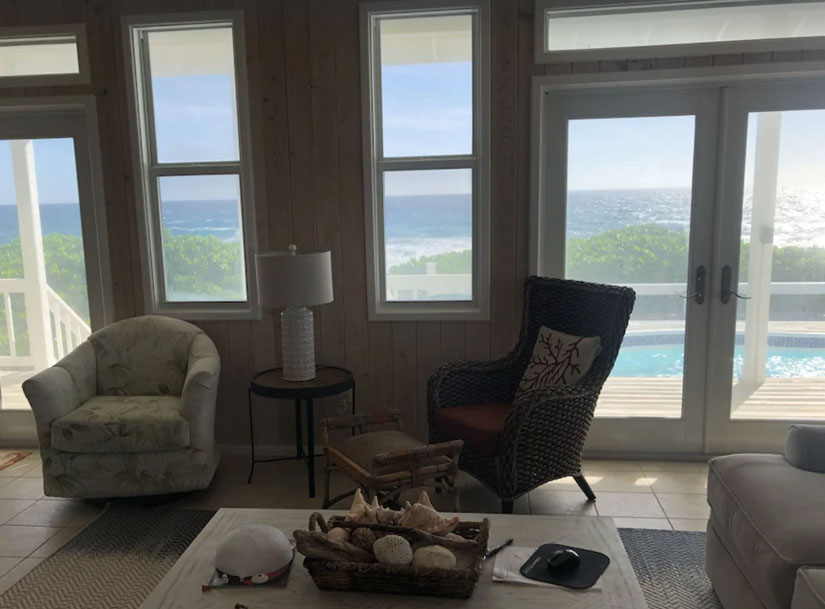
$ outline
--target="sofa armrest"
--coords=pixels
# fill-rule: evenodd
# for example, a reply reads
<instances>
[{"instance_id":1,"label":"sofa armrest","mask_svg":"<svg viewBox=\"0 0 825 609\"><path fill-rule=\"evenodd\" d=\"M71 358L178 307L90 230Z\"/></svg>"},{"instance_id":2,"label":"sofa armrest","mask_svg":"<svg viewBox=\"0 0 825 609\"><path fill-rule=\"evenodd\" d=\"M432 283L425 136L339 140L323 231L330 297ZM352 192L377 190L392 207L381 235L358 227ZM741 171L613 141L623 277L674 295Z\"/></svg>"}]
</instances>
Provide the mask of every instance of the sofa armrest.
<instances>
[{"instance_id":1,"label":"sofa armrest","mask_svg":"<svg viewBox=\"0 0 825 609\"><path fill-rule=\"evenodd\" d=\"M42 451L51 447L51 425L58 419L70 413L82 404L79 393L71 375L65 368L58 366L51 366L23 382L23 390L31 406L35 418L39 444Z\"/></svg>"},{"instance_id":2,"label":"sofa armrest","mask_svg":"<svg viewBox=\"0 0 825 609\"><path fill-rule=\"evenodd\" d=\"M797 572L791 609L825 609L825 569L812 567L801 567Z\"/></svg>"},{"instance_id":3,"label":"sofa armrest","mask_svg":"<svg viewBox=\"0 0 825 609\"><path fill-rule=\"evenodd\" d=\"M200 450L211 450L214 444L214 433L216 402L220 369L220 359L215 345L206 334L200 333L195 335L191 345L187 371L181 397L183 407L182 413L190 425L190 447Z\"/></svg>"},{"instance_id":4,"label":"sofa armrest","mask_svg":"<svg viewBox=\"0 0 825 609\"><path fill-rule=\"evenodd\" d=\"M825 425L808 425L800 424L790 426L785 441L785 458L796 468L825 474Z\"/></svg>"}]
</instances>

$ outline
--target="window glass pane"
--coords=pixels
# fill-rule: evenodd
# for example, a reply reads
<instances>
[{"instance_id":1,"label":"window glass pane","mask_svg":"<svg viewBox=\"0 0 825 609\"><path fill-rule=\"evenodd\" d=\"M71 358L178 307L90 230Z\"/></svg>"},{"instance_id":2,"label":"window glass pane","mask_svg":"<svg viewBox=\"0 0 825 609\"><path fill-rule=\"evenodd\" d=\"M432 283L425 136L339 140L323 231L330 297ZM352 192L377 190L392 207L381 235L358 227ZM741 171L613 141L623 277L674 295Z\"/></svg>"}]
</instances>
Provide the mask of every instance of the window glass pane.
<instances>
[{"instance_id":1,"label":"window glass pane","mask_svg":"<svg viewBox=\"0 0 825 609\"><path fill-rule=\"evenodd\" d=\"M825 155L821 143L825 137L825 110L749 113L744 189L738 292L750 299L733 298L732 304L737 307L737 327L734 350L731 416L735 419L778 419L801 420L825 418Z\"/></svg>"},{"instance_id":2,"label":"window glass pane","mask_svg":"<svg viewBox=\"0 0 825 609\"><path fill-rule=\"evenodd\" d=\"M384 157L412 156L424 156L472 153L473 117L473 17L469 15L383 18L379 21L381 57L381 84Z\"/></svg>"},{"instance_id":3,"label":"window glass pane","mask_svg":"<svg viewBox=\"0 0 825 609\"><path fill-rule=\"evenodd\" d=\"M148 31L148 38L158 163L181 162L233 161L239 160L232 26L226 26L167 31L163 30Z\"/></svg>"},{"instance_id":4,"label":"window glass pane","mask_svg":"<svg viewBox=\"0 0 825 609\"><path fill-rule=\"evenodd\" d=\"M0 40L0 77L65 74L75 74L79 73L77 46L74 36L68 35L59 37L45 38L11 38Z\"/></svg>"},{"instance_id":5,"label":"window glass pane","mask_svg":"<svg viewBox=\"0 0 825 609\"><path fill-rule=\"evenodd\" d=\"M597 416L634 416L681 417L686 311L686 300L681 297L687 291L689 234L691 210L695 118L691 115L569 120L566 262L566 277L601 283L630 285L638 292L627 333L611 375L604 387L596 412Z\"/></svg>"},{"instance_id":6,"label":"window glass pane","mask_svg":"<svg viewBox=\"0 0 825 609\"><path fill-rule=\"evenodd\" d=\"M384 175L384 223L386 278L386 297L388 301L472 301L472 169L451 169L447 170L388 171Z\"/></svg>"},{"instance_id":7,"label":"window glass pane","mask_svg":"<svg viewBox=\"0 0 825 609\"><path fill-rule=\"evenodd\" d=\"M820 36L825 35L825 2L797 2L793 3L762 3L746 6L691 7L672 9L597 11L548 11L547 16L547 47L549 51L642 47L673 44L687 44Z\"/></svg>"},{"instance_id":8,"label":"window glass pane","mask_svg":"<svg viewBox=\"0 0 825 609\"><path fill-rule=\"evenodd\" d=\"M246 301L245 267L239 181L238 175L163 176L159 179L162 225L163 259L167 302L214 301Z\"/></svg>"}]
</instances>

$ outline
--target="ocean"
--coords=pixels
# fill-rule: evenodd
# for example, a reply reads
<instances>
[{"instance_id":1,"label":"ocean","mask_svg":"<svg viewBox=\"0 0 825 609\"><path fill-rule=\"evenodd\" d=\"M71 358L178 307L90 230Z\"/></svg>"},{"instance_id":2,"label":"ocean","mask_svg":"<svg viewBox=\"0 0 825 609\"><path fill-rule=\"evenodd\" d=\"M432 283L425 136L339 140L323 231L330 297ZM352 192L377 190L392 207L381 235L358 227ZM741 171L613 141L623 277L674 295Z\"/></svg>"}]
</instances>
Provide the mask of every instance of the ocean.
<instances>
[{"instance_id":1,"label":"ocean","mask_svg":"<svg viewBox=\"0 0 825 609\"><path fill-rule=\"evenodd\" d=\"M472 209L470 195L444 195L440 196L396 196L387 198L385 213L386 257L389 267L416 257L471 248L472 239ZM688 189L637 189L633 190L579 190L568 193L568 236L573 239L595 235L606 230L639 224L656 223L675 230L688 230L690 215L690 193ZM825 186L781 189L777 198L775 241L777 245L825 246ZM237 203L233 201L177 201L164 204L163 224L174 235L213 235L226 241L237 240L240 234ZM53 233L80 235L79 207L75 204L41 204L41 222L44 234ZM17 237L16 207L12 205L0 205L0 245ZM742 223L745 235L750 231L750 198L747 194ZM495 239L495 225L491 231Z\"/></svg>"}]
</instances>

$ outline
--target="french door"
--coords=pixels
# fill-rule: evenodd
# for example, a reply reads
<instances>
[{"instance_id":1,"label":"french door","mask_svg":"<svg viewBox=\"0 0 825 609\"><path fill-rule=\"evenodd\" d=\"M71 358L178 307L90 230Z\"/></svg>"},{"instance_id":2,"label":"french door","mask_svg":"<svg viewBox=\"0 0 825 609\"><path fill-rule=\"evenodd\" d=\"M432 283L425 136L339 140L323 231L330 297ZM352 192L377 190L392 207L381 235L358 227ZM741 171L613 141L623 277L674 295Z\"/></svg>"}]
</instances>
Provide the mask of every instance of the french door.
<instances>
[{"instance_id":1,"label":"french door","mask_svg":"<svg viewBox=\"0 0 825 609\"><path fill-rule=\"evenodd\" d=\"M29 100L16 106L19 100L11 100L0 107L0 415L3 441L31 441L31 416L20 385L27 377L53 364L85 339L92 330L111 320L108 280L109 275L98 155L90 133L94 133L93 102L79 98L68 100Z\"/></svg>"},{"instance_id":2,"label":"french door","mask_svg":"<svg viewBox=\"0 0 825 609\"><path fill-rule=\"evenodd\" d=\"M825 130L825 114L816 114L816 104L825 105L821 84L730 84L692 82L678 85L641 84L543 90L538 132L540 136L534 250L539 274L632 286L638 295L622 350L602 393L588 441L588 450L686 454L742 449L771 450L780 445L789 420L825 419L825 324L825 240L825 227L801 231L825 215L825 156L815 146L818 124ZM810 112L785 120L786 128L780 135L776 126L787 112ZM805 157L806 170L790 165Z\"/></svg>"}]
</instances>

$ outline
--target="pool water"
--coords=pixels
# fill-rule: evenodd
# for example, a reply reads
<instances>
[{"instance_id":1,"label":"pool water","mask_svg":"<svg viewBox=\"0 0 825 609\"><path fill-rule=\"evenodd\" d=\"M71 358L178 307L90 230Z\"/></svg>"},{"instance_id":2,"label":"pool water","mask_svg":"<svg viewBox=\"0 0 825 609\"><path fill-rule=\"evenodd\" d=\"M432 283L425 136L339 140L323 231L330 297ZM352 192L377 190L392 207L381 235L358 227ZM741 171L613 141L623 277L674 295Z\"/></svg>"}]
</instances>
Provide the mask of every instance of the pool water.
<instances>
[{"instance_id":1,"label":"pool water","mask_svg":"<svg viewBox=\"0 0 825 609\"><path fill-rule=\"evenodd\" d=\"M627 377L682 377L684 364L684 351L682 345L665 345L628 346L621 349L612 372L612 376ZM825 378L825 349L815 348L769 347L767 353L766 373L768 377L791 378ZM743 358L743 345L736 345L734 356L734 374L737 378L741 373Z\"/></svg>"}]
</instances>

